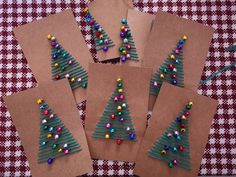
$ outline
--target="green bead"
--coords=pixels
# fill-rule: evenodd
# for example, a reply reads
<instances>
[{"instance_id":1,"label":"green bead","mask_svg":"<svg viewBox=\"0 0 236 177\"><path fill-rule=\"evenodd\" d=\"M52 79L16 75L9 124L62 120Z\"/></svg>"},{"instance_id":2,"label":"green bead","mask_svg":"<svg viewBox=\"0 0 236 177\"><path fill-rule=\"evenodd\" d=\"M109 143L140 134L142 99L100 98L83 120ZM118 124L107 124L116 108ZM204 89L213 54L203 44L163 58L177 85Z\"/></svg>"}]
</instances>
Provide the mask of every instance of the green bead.
<instances>
[{"instance_id":1,"label":"green bead","mask_svg":"<svg viewBox=\"0 0 236 177\"><path fill-rule=\"evenodd\" d=\"M130 37L131 36L131 32L129 32L131 31L127 32L127 37Z\"/></svg>"},{"instance_id":2,"label":"green bead","mask_svg":"<svg viewBox=\"0 0 236 177\"><path fill-rule=\"evenodd\" d=\"M46 125L42 128L45 130L49 129L48 128L48 126Z\"/></svg>"},{"instance_id":3,"label":"green bead","mask_svg":"<svg viewBox=\"0 0 236 177\"><path fill-rule=\"evenodd\" d=\"M169 71L165 68L163 68L163 73L167 74L166 73Z\"/></svg>"},{"instance_id":4,"label":"green bead","mask_svg":"<svg viewBox=\"0 0 236 177\"><path fill-rule=\"evenodd\" d=\"M114 133L115 131L115 129L113 128L109 130L111 131L109 132Z\"/></svg>"},{"instance_id":5,"label":"green bead","mask_svg":"<svg viewBox=\"0 0 236 177\"><path fill-rule=\"evenodd\" d=\"M119 49L119 52L122 52L124 50L121 46Z\"/></svg>"},{"instance_id":6,"label":"green bead","mask_svg":"<svg viewBox=\"0 0 236 177\"><path fill-rule=\"evenodd\" d=\"M43 146L45 146L47 142L46 143L45 141L40 144Z\"/></svg>"},{"instance_id":7,"label":"green bead","mask_svg":"<svg viewBox=\"0 0 236 177\"><path fill-rule=\"evenodd\" d=\"M57 144L53 144L52 147L52 149L56 149L57 148Z\"/></svg>"},{"instance_id":8,"label":"green bead","mask_svg":"<svg viewBox=\"0 0 236 177\"><path fill-rule=\"evenodd\" d=\"M122 114L122 112L120 111L116 113L118 114L116 115L121 116Z\"/></svg>"},{"instance_id":9,"label":"green bead","mask_svg":"<svg viewBox=\"0 0 236 177\"><path fill-rule=\"evenodd\" d=\"M186 109L190 110L191 109L191 105L186 105Z\"/></svg>"},{"instance_id":10,"label":"green bead","mask_svg":"<svg viewBox=\"0 0 236 177\"><path fill-rule=\"evenodd\" d=\"M122 24L126 24L127 23L126 19L122 19L121 22Z\"/></svg>"},{"instance_id":11,"label":"green bead","mask_svg":"<svg viewBox=\"0 0 236 177\"><path fill-rule=\"evenodd\" d=\"M62 57L65 59L67 57L67 53L63 53Z\"/></svg>"},{"instance_id":12,"label":"green bead","mask_svg":"<svg viewBox=\"0 0 236 177\"><path fill-rule=\"evenodd\" d=\"M82 84L82 88L87 88L87 82L83 82Z\"/></svg>"},{"instance_id":13,"label":"green bead","mask_svg":"<svg viewBox=\"0 0 236 177\"><path fill-rule=\"evenodd\" d=\"M65 69L65 67L63 65L60 69L62 70L60 71L64 71Z\"/></svg>"},{"instance_id":14,"label":"green bead","mask_svg":"<svg viewBox=\"0 0 236 177\"><path fill-rule=\"evenodd\" d=\"M57 53L60 54L61 52L60 48L58 51L57 49Z\"/></svg>"},{"instance_id":15,"label":"green bead","mask_svg":"<svg viewBox=\"0 0 236 177\"><path fill-rule=\"evenodd\" d=\"M51 133L54 129L54 127L50 127L49 130Z\"/></svg>"},{"instance_id":16,"label":"green bead","mask_svg":"<svg viewBox=\"0 0 236 177\"><path fill-rule=\"evenodd\" d=\"M117 85L118 87L122 87L122 83L118 83Z\"/></svg>"},{"instance_id":17,"label":"green bead","mask_svg":"<svg viewBox=\"0 0 236 177\"><path fill-rule=\"evenodd\" d=\"M168 165L170 168L173 168L174 166L172 162L169 162Z\"/></svg>"}]
</instances>

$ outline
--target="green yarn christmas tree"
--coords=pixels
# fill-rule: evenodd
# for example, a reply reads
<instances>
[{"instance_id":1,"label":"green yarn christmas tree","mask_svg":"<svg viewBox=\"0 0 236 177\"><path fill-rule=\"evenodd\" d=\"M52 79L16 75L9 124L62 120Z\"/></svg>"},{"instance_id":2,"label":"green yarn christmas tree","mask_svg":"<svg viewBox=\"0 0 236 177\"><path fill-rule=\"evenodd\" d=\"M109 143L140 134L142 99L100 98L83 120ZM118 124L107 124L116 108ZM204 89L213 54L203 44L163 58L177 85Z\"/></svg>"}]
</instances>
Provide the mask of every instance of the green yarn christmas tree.
<instances>
[{"instance_id":1,"label":"green yarn christmas tree","mask_svg":"<svg viewBox=\"0 0 236 177\"><path fill-rule=\"evenodd\" d=\"M95 41L95 45L96 51L104 50L103 51L105 52L109 50L109 48L115 46L113 42L102 27L101 27L91 14L89 12L87 7L84 11L86 14L86 20L91 26L92 33L94 41Z\"/></svg>"},{"instance_id":2,"label":"green yarn christmas tree","mask_svg":"<svg viewBox=\"0 0 236 177\"><path fill-rule=\"evenodd\" d=\"M45 100L39 99L38 98L37 103L39 105L41 117L40 122L40 129L39 146L38 159L38 163L43 163L47 162L49 165L52 164L55 159L66 155L71 154L78 152L82 150L80 146L77 142L73 137L69 130L65 127L63 123L57 115L53 113L52 109L49 108L48 104L43 101Z\"/></svg>"},{"instance_id":3,"label":"green yarn christmas tree","mask_svg":"<svg viewBox=\"0 0 236 177\"><path fill-rule=\"evenodd\" d=\"M110 98L102 115L100 118L99 122L97 123L96 128L93 134L93 138L110 139L116 140L116 142L119 146L124 140L127 140L136 141L136 137L134 127L133 129L132 119L130 115L129 108L124 93L124 89L122 80L119 77L117 80L117 87L114 92Z\"/></svg>"},{"instance_id":4,"label":"green yarn christmas tree","mask_svg":"<svg viewBox=\"0 0 236 177\"><path fill-rule=\"evenodd\" d=\"M164 81L180 87L184 87L184 81L183 62L183 48L187 38L186 36L183 36L178 42L175 48L170 54L160 67L152 77L150 83L150 95L158 96L156 95L158 95L161 88L162 84Z\"/></svg>"},{"instance_id":5,"label":"green yarn christmas tree","mask_svg":"<svg viewBox=\"0 0 236 177\"><path fill-rule=\"evenodd\" d=\"M134 41L132 36L131 31L128 24L126 19L122 19L121 21L122 27L121 26L120 36L122 40L122 46L119 48L120 56L121 61L124 62L128 59L134 61L139 61L138 58L138 56Z\"/></svg>"},{"instance_id":6,"label":"green yarn christmas tree","mask_svg":"<svg viewBox=\"0 0 236 177\"><path fill-rule=\"evenodd\" d=\"M80 87L85 88L87 87L88 75L87 71L66 51L63 47L59 44L54 36L48 35L48 40L49 40L51 44L52 62L52 74L53 80L59 80L64 78L68 78L70 85L72 89L73 90Z\"/></svg>"},{"instance_id":7,"label":"green yarn christmas tree","mask_svg":"<svg viewBox=\"0 0 236 177\"><path fill-rule=\"evenodd\" d=\"M185 107L181 113L177 116L176 120L174 120L166 130L166 131L155 143L152 148L148 151L148 155L149 157L157 159L163 161L168 164L169 167L172 168L175 166L188 170L191 170L190 156L189 147L189 127L188 129L189 121L189 116L190 112L189 111L191 108L193 103L189 102Z\"/></svg>"}]
</instances>

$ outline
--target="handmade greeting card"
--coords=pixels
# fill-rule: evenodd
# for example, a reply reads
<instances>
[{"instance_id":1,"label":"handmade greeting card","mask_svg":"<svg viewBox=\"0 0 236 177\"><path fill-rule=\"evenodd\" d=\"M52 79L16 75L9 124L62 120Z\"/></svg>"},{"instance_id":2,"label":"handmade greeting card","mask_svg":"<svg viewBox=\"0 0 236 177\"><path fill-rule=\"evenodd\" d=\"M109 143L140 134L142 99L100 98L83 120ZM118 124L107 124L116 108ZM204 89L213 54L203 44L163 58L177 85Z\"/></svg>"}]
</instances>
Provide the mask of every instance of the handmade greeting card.
<instances>
[{"instance_id":1,"label":"handmade greeting card","mask_svg":"<svg viewBox=\"0 0 236 177\"><path fill-rule=\"evenodd\" d=\"M152 119L150 121L149 126L146 132L137 156L135 169L134 170L134 174L144 177L156 176L165 177L181 177L183 176L194 177L198 176L199 169L201 161L208 138L208 136L212 122L217 106L217 101L197 94L191 90L177 87L163 82L163 85L153 109Z\"/></svg>"},{"instance_id":2,"label":"handmade greeting card","mask_svg":"<svg viewBox=\"0 0 236 177\"><path fill-rule=\"evenodd\" d=\"M127 17L128 9L132 9L133 5L131 0L108 0L110 1L104 0L95 0L88 4L88 9L85 10L86 21L91 25L92 32L95 43L95 45L97 52L97 56L100 61L104 61L112 59L119 58L120 56L119 48L121 47L123 39L125 34L123 32L121 35L121 27L124 26L123 30L126 29L128 33L128 26L123 25L127 25L121 23L122 19L126 19ZM129 36L131 36L131 32L129 29ZM129 43L132 44L134 43Z\"/></svg>"},{"instance_id":3,"label":"handmade greeting card","mask_svg":"<svg viewBox=\"0 0 236 177\"><path fill-rule=\"evenodd\" d=\"M136 49L137 56L137 60L133 61L134 60L129 60L129 58L127 58L127 62L121 62L130 66L141 66L144 55L144 50L147 43L147 40L150 33L153 22L154 18L155 20L155 15L150 14L146 13L131 9L128 10L127 21L129 25L130 29L131 33L132 31L133 42L134 40L133 44L135 44L133 47L134 48ZM129 51L132 53L132 45L131 48L131 49L127 49L128 53ZM127 48L128 46L129 45L125 45L124 48Z\"/></svg>"},{"instance_id":4,"label":"handmade greeting card","mask_svg":"<svg viewBox=\"0 0 236 177\"><path fill-rule=\"evenodd\" d=\"M39 177L57 176L60 177L81 175L92 171L92 164L84 130L76 106L70 86L67 80L64 79L57 82L53 82L49 84L42 84L38 87L8 96L4 98L6 104L20 137L26 156L28 160L32 176Z\"/></svg>"},{"instance_id":5,"label":"handmade greeting card","mask_svg":"<svg viewBox=\"0 0 236 177\"><path fill-rule=\"evenodd\" d=\"M153 25L151 32L148 39L144 54L144 58L142 61L142 66L149 67L153 67L153 74L152 78L150 82L150 97L149 108L151 111L160 90L161 86L163 82L167 82L180 87L184 87L196 91L199 83L206 58L212 37L214 31L212 27L206 26L202 24L182 18L176 16L165 12L158 11L155 19Z\"/></svg>"},{"instance_id":6,"label":"handmade greeting card","mask_svg":"<svg viewBox=\"0 0 236 177\"><path fill-rule=\"evenodd\" d=\"M93 61L91 55L76 21L74 17L73 12L69 9L57 14L52 15L37 21L18 27L14 29L14 33L18 41L39 85L42 84L51 82L53 80L59 80L65 78L67 78L70 84L77 102L80 102L86 99L86 90L88 78L87 73L88 67L88 63Z\"/></svg>"},{"instance_id":7,"label":"handmade greeting card","mask_svg":"<svg viewBox=\"0 0 236 177\"><path fill-rule=\"evenodd\" d=\"M89 69L89 75L88 96L86 108L86 113L85 128L91 154L92 158L99 159L121 160L124 161L134 162L139 147L146 127L148 105L149 80L151 77L152 70L149 68L142 68L119 65L101 64L90 64Z\"/></svg>"}]
</instances>

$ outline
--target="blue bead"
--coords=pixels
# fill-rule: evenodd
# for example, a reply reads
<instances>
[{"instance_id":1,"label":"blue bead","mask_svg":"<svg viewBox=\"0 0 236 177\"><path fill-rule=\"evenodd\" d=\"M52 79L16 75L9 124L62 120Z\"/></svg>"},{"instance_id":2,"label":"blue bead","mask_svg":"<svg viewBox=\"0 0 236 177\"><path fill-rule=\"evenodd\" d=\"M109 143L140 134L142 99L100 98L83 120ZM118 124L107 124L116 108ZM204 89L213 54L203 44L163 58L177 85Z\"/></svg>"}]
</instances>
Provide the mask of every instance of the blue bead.
<instances>
[{"instance_id":1,"label":"blue bead","mask_svg":"<svg viewBox=\"0 0 236 177\"><path fill-rule=\"evenodd\" d=\"M121 61L124 62L126 61L126 57L125 56L121 56Z\"/></svg>"},{"instance_id":2,"label":"blue bead","mask_svg":"<svg viewBox=\"0 0 236 177\"><path fill-rule=\"evenodd\" d=\"M179 115L176 119L177 122L181 122L181 117Z\"/></svg>"},{"instance_id":3,"label":"blue bead","mask_svg":"<svg viewBox=\"0 0 236 177\"><path fill-rule=\"evenodd\" d=\"M57 58L57 54L53 53L55 54L52 54L52 59L56 59Z\"/></svg>"},{"instance_id":4,"label":"blue bead","mask_svg":"<svg viewBox=\"0 0 236 177\"><path fill-rule=\"evenodd\" d=\"M115 129L113 128L109 130L111 131L109 132L114 133L115 131Z\"/></svg>"},{"instance_id":5,"label":"blue bead","mask_svg":"<svg viewBox=\"0 0 236 177\"><path fill-rule=\"evenodd\" d=\"M41 143L42 146L44 146L48 143L44 141L44 142Z\"/></svg>"},{"instance_id":6,"label":"blue bead","mask_svg":"<svg viewBox=\"0 0 236 177\"><path fill-rule=\"evenodd\" d=\"M51 133L54 129L54 127L50 127L49 130Z\"/></svg>"},{"instance_id":7,"label":"blue bead","mask_svg":"<svg viewBox=\"0 0 236 177\"><path fill-rule=\"evenodd\" d=\"M100 44L104 44L104 40L99 40L99 44L102 45Z\"/></svg>"},{"instance_id":8,"label":"blue bead","mask_svg":"<svg viewBox=\"0 0 236 177\"><path fill-rule=\"evenodd\" d=\"M49 165L53 163L53 159L51 158L50 157L47 161L47 162Z\"/></svg>"},{"instance_id":9,"label":"blue bead","mask_svg":"<svg viewBox=\"0 0 236 177\"><path fill-rule=\"evenodd\" d=\"M65 59L66 59L67 55L67 53L63 53L62 57Z\"/></svg>"},{"instance_id":10,"label":"blue bead","mask_svg":"<svg viewBox=\"0 0 236 177\"><path fill-rule=\"evenodd\" d=\"M164 148L166 150L170 150L170 147L167 145L165 145Z\"/></svg>"},{"instance_id":11,"label":"blue bead","mask_svg":"<svg viewBox=\"0 0 236 177\"><path fill-rule=\"evenodd\" d=\"M87 16L86 19L87 22L90 22L91 18L90 16Z\"/></svg>"},{"instance_id":12,"label":"blue bead","mask_svg":"<svg viewBox=\"0 0 236 177\"><path fill-rule=\"evenodd\" d=\"M126 19L122 19L121 22L122 24L126 24L127 23Z\"/></svg>"},{"instance_id":13,"label":"blue bead","mask_svg":"<svg viewBox=\"0 0 236 177\"><path fill-rule=\"evenodd\" d=\"M135 138L135 134L133 133L132 132L129 136L130 140L134 140Z\"/></svg>"},{"instance_id":14,"label":"blue bead","mask_svg":"<svg viewBox=\"0 0 236 177\"><path fill-rule=\"evenodd\" d=\"M175 85L177 84L177 80L172 80L172 84Z\"/></svg>"},{"instance_id":15,"label":"blue bead","mask_svg":"<svg viewBox=\"0 0 236 177\"><path fill-rule=\"evenodd\" d=\"M104 46L103 49L104 52L108 51L108 46Z\"/></svg>"},{"instance_id":16,"label":"blue bead","mask_svg":"<svg viewBox=\"0 0 236 177\"><path fill-rule=\"evenodd\" d=\"M178 139L176 140L181 140L181 137L179 136L175 137Z\"/></svg>"},{"instance_id":17,"label":"blue bead","mask_svg":"<svg viewBox=\"0 0 236 177\"><path fill-rule=\"evenodd\" d=\"M93 27L95 28L93 29L98 30L100 26L98 24Z\"/></svg>"},{"instance_id":18,"label":"blue bead","mask_svg":"<svg viewBox=\"0 0 236 177\"><path fill-rule=\"evenodd\" d=\"M122 117L120 118L119 119L120 122L124 122L126 120Z\"/></svg>"},{"instance_id":19,"label":"blue bead","mask_svg":"<svg viewBox=\"0 0 236 177\"><path fill-rule=\"evenodd\" d=\"M173 147L173 152L177 152L177 148L175 147Z\"/></svg>"}]
</instances>

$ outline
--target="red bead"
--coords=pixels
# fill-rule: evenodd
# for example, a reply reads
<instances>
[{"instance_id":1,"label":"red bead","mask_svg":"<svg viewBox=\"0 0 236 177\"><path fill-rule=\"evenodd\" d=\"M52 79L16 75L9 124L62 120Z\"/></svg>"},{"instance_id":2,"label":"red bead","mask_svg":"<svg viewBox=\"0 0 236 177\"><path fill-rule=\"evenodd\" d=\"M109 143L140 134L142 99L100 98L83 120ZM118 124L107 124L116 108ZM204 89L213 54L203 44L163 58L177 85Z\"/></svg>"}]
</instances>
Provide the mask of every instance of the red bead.
<instances>
[{"instance_id":1,"label":"red bead","mask_svg":"<svg viewBox=\"0 0 236 177\"><path fill-rule=\"evenodd\" d=\"M57 79L60 79L60 75L57 75L56 74L55 79L59 80Z\"/></svg>"},{"instance_id":2,"label":"red bead","mask_svg":"<svg viewBox=\"0 0 236 177\"><path fill-rule=\"evenodd\" d=\"M178 75L174 74L173 73L172 78L176 79L178 77L176 76Z\"/></svg>"},{"instance_id":3,"label":"red bead","mask_svg":"<svg viewBox=\"0 0 236 177\"><path fill-rule=\"evenodd\" d=\"M180 145L178 146L180 147L178 147L180 151L184 151L184 146Z\"/></svg>"},{"instance_id":4,"label":"red bead","mask_svg":"<svg viewBox=\"0 0 236 177\"><path fill-rule=\"evenodd\" d=\"M111 114L111 119L115 119L115 114Z\"/></svg>"},{"instance_id":5,"label":"red bead","mask_svg":"<svg viewBox=\"0 0 236 177\"><path fill-rule=\"evenodd\" d=\"M131 45L128 44L127 47L127 49L131 50L129 49L131 49Z\"/></svg>"},{"instance_id":6,"label":"red bead","mask_svg":"<svg viewBox=\"0 0 236 177\"><path fill-rule=\"evenodd\" d=\"M190 114L191 113L187 111L186 113L185 111L185 116L189 116Z\"/></svg>"},{"instance_id":7,"label":"red bead","mask_svg":"<svg viewBox=\"0 0 236 177\"><path fill-rule=\"evenodd\" d=\"M173 69L174 67L173 63L172 65L171 63L169 66L170 69Z\"/></svg>"},{"instance_id":8,"label":"red bead","mask_svg":"<svg viewBox=\"0 0 236 177\"><path fill-rule=\"evenodd\" d=\"M185 126L185 124L183 123L180 125L183 129Z\"/></svg>"},{"instance_id":9,"label":"red bead","mask_svg":"<svg viewBox=\"0 0 236 177\"><path fill-rule=\"evenodd\" d=\"M123 141L119 139L117 140L116 141L117 145L120 145Z\"/></svg>"},{"instance_id":10,"label":"red bead","mask_svg":"<svg viewBox=\"0 0 236 177\"><path fill-rule=\"evenodd\" d=\"M99 37L101 34L98 32L96 32L96 37Z\"/></svg>"},{"instance_id":11,"label":"red bead","mask_svg":"<svg viewBox=\"0 0 236 177\"><path fill-rule=\"evenodd\" d=\"M44 112L44 115L48 115L49 113L48 109L47 111L46 109Z\"/></svg>"}]
</instances>

